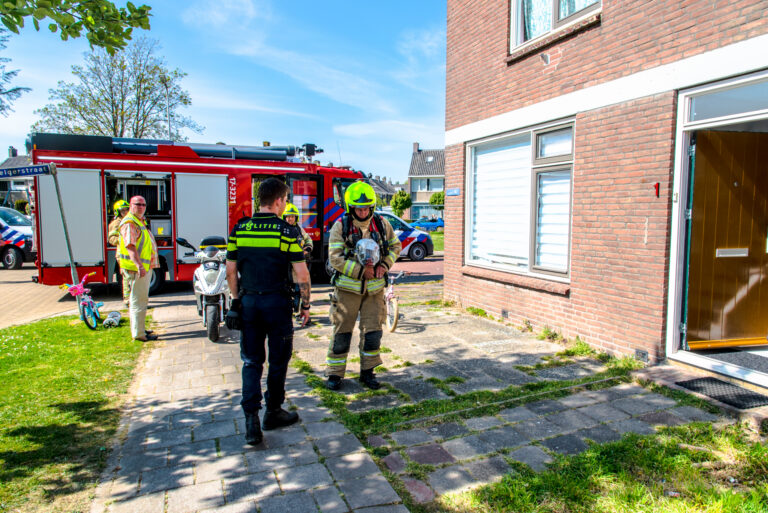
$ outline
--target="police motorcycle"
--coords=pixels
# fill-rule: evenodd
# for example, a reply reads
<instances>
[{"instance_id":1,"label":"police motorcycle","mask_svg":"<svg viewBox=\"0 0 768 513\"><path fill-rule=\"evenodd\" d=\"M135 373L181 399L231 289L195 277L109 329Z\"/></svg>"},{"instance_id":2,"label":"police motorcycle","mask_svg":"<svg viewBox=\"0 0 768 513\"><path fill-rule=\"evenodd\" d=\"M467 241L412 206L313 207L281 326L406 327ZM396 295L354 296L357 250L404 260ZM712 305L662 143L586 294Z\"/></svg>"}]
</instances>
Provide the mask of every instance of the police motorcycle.
<instances>
[{"instance_id":1,"label":"police motorcycle","mask_svg":"<svg viewBox=\"0 0 768 513\"><path fill-rule=\"evenodd\" d=\"M203 324L207 331L208 339L215 343L219 338L220 325L223 321L231 303L230 293L226 277L226 241L223 237L209 236L201 241L199 251L184 238L177 238L176 243L192 250L200 265L195 271L193 277L193 283L198 315L202 316Z\"/></svg>"}]
</instances>

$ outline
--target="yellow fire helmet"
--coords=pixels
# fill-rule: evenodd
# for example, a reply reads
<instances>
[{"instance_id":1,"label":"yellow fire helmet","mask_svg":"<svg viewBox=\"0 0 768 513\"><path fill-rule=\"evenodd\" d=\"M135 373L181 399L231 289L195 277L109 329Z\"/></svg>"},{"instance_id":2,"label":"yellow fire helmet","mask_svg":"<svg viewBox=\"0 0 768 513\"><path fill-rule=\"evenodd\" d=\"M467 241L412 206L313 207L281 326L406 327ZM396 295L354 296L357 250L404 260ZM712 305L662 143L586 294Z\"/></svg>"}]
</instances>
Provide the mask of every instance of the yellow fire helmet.
<instances>
[{"instance_id":1,"label":"yellow fire helmet","mask_svg":"<svg viewBox=\"0 0 768 513\"><path fill-rule=\"evenodd\" d=\"M345 200L347 211L348 213L352 207L370 207L372 210L376 204L376 195L371 185L362 181L357 181L349 185L349 186L345 192Z\"/></svg>"},{"instance_id":2,"label":"yellow fire helmet","mask_svg":"<svg viewBox=\"0 0 768 513\"><path fill-rule=\"evenodd\" d=\"M113 206L113 210L116 217L120 215L120 210L125 209L129 209L130 207L129 203L126 201L121 199L121 200L116 201Z\"/></svg>"},{"instance_id":3,"label":"yellow fire helmet","mask_svg":"<svg viewBox=\"0 0 768 513\"><path fill-rule=\"evenodd\" d=\"M286 216L290 216L292 215L297 217L297 221L300 214L298 209L294 204L290 203L287 203L282 217L283 217L284 220Z\"/></svg>"}]
</instances>

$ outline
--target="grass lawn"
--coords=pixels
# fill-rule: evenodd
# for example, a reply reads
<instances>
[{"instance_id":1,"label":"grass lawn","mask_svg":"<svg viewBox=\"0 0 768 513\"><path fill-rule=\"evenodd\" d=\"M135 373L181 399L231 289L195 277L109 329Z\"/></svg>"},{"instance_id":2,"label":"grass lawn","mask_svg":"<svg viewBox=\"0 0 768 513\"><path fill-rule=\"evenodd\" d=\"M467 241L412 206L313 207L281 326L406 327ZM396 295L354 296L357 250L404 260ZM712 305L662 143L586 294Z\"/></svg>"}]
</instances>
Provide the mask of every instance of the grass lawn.
<instances>
[{"instance_id":1,"label":"grass lawn","mask_svg":"<svg viewBox=\"0 0 768 513\"><path fill-rule=\"evenodd\" d=\"M434 231L429 233L432 239L435 251L444 251L444 232L438 232Z\"/></svg>"},{"instance_id":2,"label":"grass lawn","mask_svg":"<svg viewBox=\"0 0 768 513\"><path fill-rule=\"evenodd\" d=\"M548 470L537 474L520 465L516 473L508 474L498 483L460 494L450 494L425 510L430 512L589 513L662 513L702 512L715 513L755 513L768 511L768 448L739 424L716 429L710 423L696 423L689 425L662 429L659 434L647 436L627 435L620 441L602 445L594 445L580 455L558 458Z\"/></svg>"},{"instance_id":3,"label":"grass lawn","mask_svg":"<svg viewBox=\"0 0 768 513\"><path fill-rule=\"evenodd\" d=\"M131 340L129 327L125 318L118 328L90 330L76 317L66 316L0 330L0 375L2 379L2 393L0 397L0 511L58 511L77 512L89 510L90 495L106 460L110 441L118 427L120 396L127 390L142 343Z\"/></svg>"}]
</instances>

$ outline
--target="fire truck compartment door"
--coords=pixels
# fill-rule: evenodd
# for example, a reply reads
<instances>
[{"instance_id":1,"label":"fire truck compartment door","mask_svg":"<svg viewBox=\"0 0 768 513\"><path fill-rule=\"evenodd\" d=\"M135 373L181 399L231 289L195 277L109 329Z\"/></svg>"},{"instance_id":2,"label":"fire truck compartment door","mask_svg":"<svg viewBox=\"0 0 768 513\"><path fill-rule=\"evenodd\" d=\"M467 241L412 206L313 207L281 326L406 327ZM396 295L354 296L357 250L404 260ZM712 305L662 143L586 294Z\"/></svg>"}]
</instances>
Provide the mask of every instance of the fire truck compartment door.
<instances>
[{"instance_id":1,"label":"fire truck compartment door","mask_svg":"<svg viewBox=\"0 0 768 513\"><path fill-rule=\"evenodd\" d=\"M227 175L215 175L176 173L175 190L175 198L176 210L174 214L176 222L177 236L184 238L197 248L203 238L209 236L220 236L227 238L229 234L228 227L228 188ZM177 258L186 263L196 263L196 258L183 255L189 250L177 245Z\"/></svg>"},{"instance_id":2,"label":"fire truck compartment door","mask_svg":"<svg viewBox=\"0 0 768 513\"><path fill-rule=\"evenodd\" d=\"M58 171L58 177L74 261L80 266L103 265L104 255L104 222L100 173L94 170L60 169ZM43 175L38 177L37 203L41 234L40 262L44 265L57 266L68 266L69 261L54 181L51 175Z\"/></svg>"}]
</instances>

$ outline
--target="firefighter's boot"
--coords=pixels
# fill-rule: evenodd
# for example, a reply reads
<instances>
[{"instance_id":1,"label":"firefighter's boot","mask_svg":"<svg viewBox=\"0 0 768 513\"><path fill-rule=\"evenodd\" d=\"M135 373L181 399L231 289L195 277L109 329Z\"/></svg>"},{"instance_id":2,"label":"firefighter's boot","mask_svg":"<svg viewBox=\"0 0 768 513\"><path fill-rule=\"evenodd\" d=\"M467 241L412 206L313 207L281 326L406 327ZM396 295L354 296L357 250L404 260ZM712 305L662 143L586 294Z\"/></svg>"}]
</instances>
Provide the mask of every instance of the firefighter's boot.
<instances>
[{"instance_id":1,"label":"firefighter's boot","mask_svg":"<svg viewBox=\"0 0 768 513\"><path fill-rule=\"evenodd\" d=\"M300 419L296 412L288 412L281 408L271 410L267 410L263 420L262 427L265 430L271 430L291 425L295 423Z\"/></svg>"},{"instance_id":2,"label":"firefighter's boot","mask_svg":"<svg viewBox=\"0 0 768 513\"><path fill-rule=\"evenodd\" d=\"M263 435L259 423L258 413L251 413L253 414L245 413L246 433L246 442L250 445L257 445L261 443L263 439Z\"/></svg>"},{"instance_id":3,"label":"firefighter's boot","mask_svg":"<svg viewBox=\"0 0 768 513\"><path fill-rule=\"evenodd\" d=\"M340 390L342 386L343 381L341 377L336 375L332 375L328 377L325 385L327 389L334 391Z\"/></svg>"},{"instance_id":4,"label":"firefighter's boot","mask_svg":"<svg viewBox=\"0 0 768 513\"><path fill-rule=\"evenodd\" d=\"M377 390L381 388L381 383L377 380L372 368L365 370L361 370L359 379L362 384L366 387L372 390Z\"/></svg>"}]
</instances>

